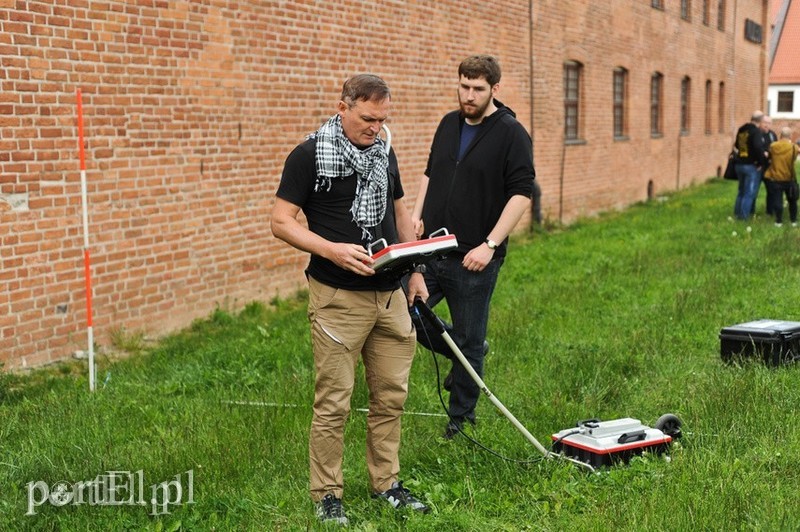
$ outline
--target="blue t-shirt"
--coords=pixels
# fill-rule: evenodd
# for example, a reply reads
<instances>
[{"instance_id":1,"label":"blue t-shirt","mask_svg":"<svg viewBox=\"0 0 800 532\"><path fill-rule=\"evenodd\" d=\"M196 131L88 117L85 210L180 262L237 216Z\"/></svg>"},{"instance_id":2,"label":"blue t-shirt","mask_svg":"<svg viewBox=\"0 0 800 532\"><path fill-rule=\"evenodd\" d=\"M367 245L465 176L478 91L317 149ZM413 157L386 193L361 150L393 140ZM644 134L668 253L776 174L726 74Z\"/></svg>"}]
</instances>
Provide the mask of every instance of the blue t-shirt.
<instances>
[{"instance_id":1,"label":"blue t-shirt","mask_svg":"<svg viewBox=\"0 0 800 532\"><path fill-rule=\"evenodd\" d=\"M479 130L480 130L481 124L475 125L471 125L465 122L462 127L459 151L458 158L459 161L463 159L464 154Z\"/></svg>"}]
</instances>

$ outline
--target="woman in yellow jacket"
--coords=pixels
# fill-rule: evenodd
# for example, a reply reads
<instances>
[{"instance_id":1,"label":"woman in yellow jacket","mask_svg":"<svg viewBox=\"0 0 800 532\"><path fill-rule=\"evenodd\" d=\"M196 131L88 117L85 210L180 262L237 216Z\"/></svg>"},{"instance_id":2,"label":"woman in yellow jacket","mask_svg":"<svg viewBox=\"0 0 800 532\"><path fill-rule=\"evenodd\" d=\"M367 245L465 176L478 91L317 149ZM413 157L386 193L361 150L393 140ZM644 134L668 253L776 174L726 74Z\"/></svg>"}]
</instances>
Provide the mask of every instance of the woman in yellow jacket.
<instances>
[{"instance_id":1,"label":"woman in yellow jacket","mask_svg":"<svg viewBox=\"0 0 800 532\"><path fill-rule=\"evenodd\" d=\"M783 127L779 139L769 145L770 157L770 165L764 175L765 183L768 190L768 197L771 201L770 210L775 216L775 225L781 228L783 215L783 200L784 194L788 200L790 219L793 227L797 227L797 216L798 186L795 173L795 163L798 153L798 147L791 141L792 131L789 127Z\"/></svg>"}]
</instances>

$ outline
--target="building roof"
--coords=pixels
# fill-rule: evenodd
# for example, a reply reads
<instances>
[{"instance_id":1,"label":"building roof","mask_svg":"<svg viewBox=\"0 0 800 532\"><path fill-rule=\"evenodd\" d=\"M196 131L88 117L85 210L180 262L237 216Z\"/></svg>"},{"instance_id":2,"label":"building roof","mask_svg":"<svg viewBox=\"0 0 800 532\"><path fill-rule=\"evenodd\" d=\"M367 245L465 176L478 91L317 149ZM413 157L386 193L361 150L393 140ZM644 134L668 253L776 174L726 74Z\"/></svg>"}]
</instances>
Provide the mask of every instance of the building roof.
<instances>
[{"instance_id":1,"label":"building roof","mask_svg":"<svg viewBox=\"0 0 800 532\"><path fill-rule=\"evenodd\" d=\"M772 0L770 11L770 18L775 31L780 33L769 73L769 84L800 84L800 62L797 57L800 52L800 0ZM788 8L785 12L785 19L780 20L784 5L788 1Z\"/></svg>"}]
</instances>

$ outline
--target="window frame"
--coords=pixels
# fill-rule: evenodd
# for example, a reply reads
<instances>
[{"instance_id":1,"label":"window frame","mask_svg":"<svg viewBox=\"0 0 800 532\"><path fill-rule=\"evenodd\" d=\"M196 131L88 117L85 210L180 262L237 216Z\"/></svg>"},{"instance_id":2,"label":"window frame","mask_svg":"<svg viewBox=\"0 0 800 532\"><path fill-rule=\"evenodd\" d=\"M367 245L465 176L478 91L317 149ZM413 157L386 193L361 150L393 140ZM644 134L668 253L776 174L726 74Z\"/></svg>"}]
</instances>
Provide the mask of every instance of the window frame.
<instances>
[{"instance_id":1,"label":"window frame","mask_svg":"<svg viewBox=\"0 0 800 532\"><path fill-rule=\"evenodd\" d=\"M564 128L564 137L565 141L581 141L581 100L582 70L583 66L580 62L570 60L564 62L563 66Z\"/></svg>"},{"instance_id":2,"label":"window frame","mask_svg":"<svg viewBox=\"0 0 800 532\"><path fill-rule=\"evenodd\" d=\"M681 79L680 94L680 131L681 135L689 135L691 131L691 79L689 76L685 76Z\"/></svg>"},{"instance_id":3,"label":"window frame","mask_svg":"<svg viewBox=\"0 0 800 532\"><path fill-rule=\"evenodd\" d=\"M650 107L651 137L659 137L663 136L663 103L664 75L659 72L655 72L651 75L650 94Z\"/></svg>"},{"instance_id":4,"label":"window frame","mask_svg":"<svg viewBox=\"0 0 800 532\"><path fill-rule=\"evenodd\" d=\"M629 77L627 68L622 67L618 67L613 70L612 79L613 131L614 138L617 140L623 140L628 138L628 115L627 111L628 99L628 81Z\"/></svg>"},{"instance_id":5,"label":"window frame","mask_svg":"<svg viewBox=\"0 0 800 532\"><path fill-rule=\"evenodd\" d=\"M711 108L713 96L712 84L711 80L706 80L705 95L705 135L712 135L712 113Z\"/></svg>"},{"instance_id":6,"label":"window frame","mask_svg":"<svg viewBox=\"0 0 800 532\"><path fill-rule=\"evenodd\" d=\"M795 91L780 91L780 89L777 93L776 106L776 111L780 113L794 113L794 99ZM782 107L782 103L785 104L787 94L789 101L790 107L788 110Z\"/></svg>"}]
</instances>

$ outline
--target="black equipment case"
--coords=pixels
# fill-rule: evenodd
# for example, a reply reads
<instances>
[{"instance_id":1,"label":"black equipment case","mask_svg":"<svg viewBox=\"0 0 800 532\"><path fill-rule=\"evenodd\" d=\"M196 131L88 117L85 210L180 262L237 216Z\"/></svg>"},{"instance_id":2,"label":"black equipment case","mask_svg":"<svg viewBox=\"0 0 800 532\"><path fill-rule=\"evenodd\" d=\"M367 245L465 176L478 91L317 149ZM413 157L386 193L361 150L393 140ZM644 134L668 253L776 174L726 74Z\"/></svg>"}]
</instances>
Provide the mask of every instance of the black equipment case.
<instances>
[{"instance_id":1,"label":"black equipment case","mask_svg":"<svg viewBox=\"0 0 800 532\"><path fill-rule=\"evenodd\" d=\"M723 328L720 332L721 348L721 356L724 362L733 362L754 356L760 356L767 365L775 366L800 359L800 322L783 321L779 320L763 319L749 322Z\"/></svg>"}]
</instances>

